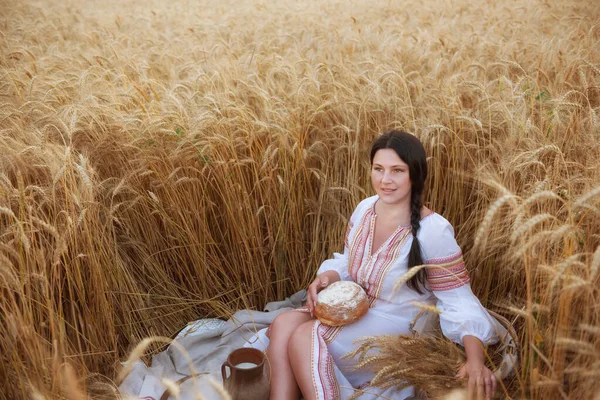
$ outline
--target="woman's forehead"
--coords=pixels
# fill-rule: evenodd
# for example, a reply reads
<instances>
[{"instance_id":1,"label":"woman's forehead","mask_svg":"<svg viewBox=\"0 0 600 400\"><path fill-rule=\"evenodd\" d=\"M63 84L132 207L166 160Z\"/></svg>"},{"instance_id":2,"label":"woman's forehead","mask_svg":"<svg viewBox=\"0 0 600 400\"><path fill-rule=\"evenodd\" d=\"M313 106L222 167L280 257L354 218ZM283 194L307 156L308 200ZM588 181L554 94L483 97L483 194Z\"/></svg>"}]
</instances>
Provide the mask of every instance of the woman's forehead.
<instances>
[{"instance_id":1,"label":"woman's forehead","mask_svg":"<svg viewBox=\"0 0 600 400\"><path fill-rule=\"evenodd\" d=\"M379 149L375 154L373 160L373 164L378 164L384 166L408 166L398 155L393 149Z\"/></svg>"}]
</instances>

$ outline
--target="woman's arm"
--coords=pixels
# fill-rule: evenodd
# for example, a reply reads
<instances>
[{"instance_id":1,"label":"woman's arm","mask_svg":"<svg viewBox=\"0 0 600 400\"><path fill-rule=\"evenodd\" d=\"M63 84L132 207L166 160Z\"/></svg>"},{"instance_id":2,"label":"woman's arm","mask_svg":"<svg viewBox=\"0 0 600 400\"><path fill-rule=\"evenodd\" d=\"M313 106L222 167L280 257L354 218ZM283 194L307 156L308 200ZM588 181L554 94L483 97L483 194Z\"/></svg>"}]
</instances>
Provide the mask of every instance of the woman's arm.
<instances>
[{"instance_id":1,"label":"woman's arm","mask_svg":"<svg viewBox=\"0 0 600 400\"><path fill-rule=\"evenodd\" d=\"M491 399L497 387L497 381L495 376L490 369L485 366L485 357L484 348L482 342L474 336L466 335L462 338L467 358L465 365L460 369L457 375L458 378L468 378L468 398L481 400L486 399Z\"/></svg>"},{"instance_id":2,"label":"woman's arm","mask_svg":"<svg viewBox=\"0 0 600 400\"><path fill-rule=\"evenodd\" d=\"M467 362L459 371L457 376L468 379L469 399L491 399L495 390L497 382L491 371L485 367L485 356L483 342L487 345L496 342L498 338L493 323L493 319L470 289L470 278L464 264L462 253L454 237L454 231L450 223L441 217L436 219L432 218L427 220L428 231L420 233L425 236L421 240L424 262L429 266L426 270L428 284L437 300L437 306L440 311L440 325L445 336L455 342L464 346L467 357Z\"/></svg>"}]
</instances>

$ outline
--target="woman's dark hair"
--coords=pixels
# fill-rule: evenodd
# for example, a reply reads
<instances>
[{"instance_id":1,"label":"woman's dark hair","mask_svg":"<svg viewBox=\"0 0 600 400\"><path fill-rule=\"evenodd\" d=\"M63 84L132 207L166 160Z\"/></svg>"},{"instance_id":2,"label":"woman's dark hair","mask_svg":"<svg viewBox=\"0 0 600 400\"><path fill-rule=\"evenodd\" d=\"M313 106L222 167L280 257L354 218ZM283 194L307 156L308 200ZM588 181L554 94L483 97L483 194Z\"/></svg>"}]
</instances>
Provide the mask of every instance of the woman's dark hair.
<instances>
[{"instance_id":1,"label":"woman's dark hair","mask_svg":"<svg viewBox=\"0 0 600 400\"><path fill-rule=\"evenodd\" d=\"M427 174L426 154L422 143L413 135L404 131L393 130L386 132L376 139L371 148L370 159L372 166L374 157L377 151L383 149L393 149L397 154L409 167L409 175L411 182L411 223L413 239L408 258L408 269L424 264L423 263L419 242L417 238L417 232L420 227L420 221L421 209L423 204L422 195ZM425 270L422 269L406 283L408 287L422 294L421 287L425 283L426 275Z\"/></svg>"}]
</instances>

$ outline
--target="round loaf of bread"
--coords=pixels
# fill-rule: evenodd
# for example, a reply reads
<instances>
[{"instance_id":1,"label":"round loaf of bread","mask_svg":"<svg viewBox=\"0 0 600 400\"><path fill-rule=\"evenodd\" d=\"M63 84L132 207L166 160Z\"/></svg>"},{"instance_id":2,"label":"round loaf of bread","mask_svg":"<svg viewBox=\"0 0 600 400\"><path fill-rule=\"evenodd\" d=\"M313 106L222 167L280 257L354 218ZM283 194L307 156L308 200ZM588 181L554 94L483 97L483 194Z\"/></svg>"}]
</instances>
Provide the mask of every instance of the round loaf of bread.
<instances>
[{"instance_id":1,"label":"round loaf of bread","mask_svg":"<svg viewBox=\"0 0 600 400\"><path fill-rule=\"evenodd\" d=\"M330 326L340 326L349 324L355 322L367 313L369 306L366 294L361 286L352 281L337 281L327 287L318 294L318 300L314 312L315 316L323 323Z\"/></svg>"}]
</instances>

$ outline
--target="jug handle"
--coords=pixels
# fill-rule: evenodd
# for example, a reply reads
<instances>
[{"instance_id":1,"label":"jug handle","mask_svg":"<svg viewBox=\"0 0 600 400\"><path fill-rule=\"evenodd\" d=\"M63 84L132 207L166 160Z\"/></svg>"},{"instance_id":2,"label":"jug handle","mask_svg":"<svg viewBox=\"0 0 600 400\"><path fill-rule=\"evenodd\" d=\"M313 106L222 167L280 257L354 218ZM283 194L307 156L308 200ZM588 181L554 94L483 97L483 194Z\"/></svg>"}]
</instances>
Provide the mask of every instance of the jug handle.
<instances>
[{"instance_id":1,"label":"jug handle","mask_svg":"<svg viewBox=\"0 0 600 400\"><path fill-rule=\"evenodd\" d=\"M231 378L232 370L231 366L229 363L229 361L225 361L222 365L221 369L223 381L225 382ZM228 378L226 372L226 367L229 367L230 372L230 376Z\"/></svg>"}]
</instances>

